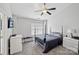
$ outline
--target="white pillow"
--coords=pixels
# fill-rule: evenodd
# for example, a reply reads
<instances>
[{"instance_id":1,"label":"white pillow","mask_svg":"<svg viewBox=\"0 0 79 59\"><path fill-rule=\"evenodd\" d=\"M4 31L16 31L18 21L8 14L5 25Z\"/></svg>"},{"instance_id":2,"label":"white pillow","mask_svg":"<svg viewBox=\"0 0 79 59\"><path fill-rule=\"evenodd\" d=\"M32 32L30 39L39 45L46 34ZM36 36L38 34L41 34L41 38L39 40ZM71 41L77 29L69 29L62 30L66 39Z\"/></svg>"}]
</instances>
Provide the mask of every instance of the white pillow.
<instances>
[{"instance_id":1,"label":"white pillow","mask_svg":"<svg viewBox=\"0 0 79 59\"><path fill-rule=\"evenodd\" d=\"M77 33L73 33L73 36L79 36L79 34Z\"/></svg>"}]
</instances>

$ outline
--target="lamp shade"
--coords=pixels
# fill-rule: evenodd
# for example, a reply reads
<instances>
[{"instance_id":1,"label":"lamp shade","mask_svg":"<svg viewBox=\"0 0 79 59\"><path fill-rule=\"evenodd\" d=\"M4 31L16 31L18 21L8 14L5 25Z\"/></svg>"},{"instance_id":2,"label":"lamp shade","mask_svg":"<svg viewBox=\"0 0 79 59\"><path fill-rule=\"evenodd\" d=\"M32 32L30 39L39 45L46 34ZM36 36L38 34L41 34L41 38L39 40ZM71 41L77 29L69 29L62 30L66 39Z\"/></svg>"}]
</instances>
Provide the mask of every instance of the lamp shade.
<instances>
[{"instance_id":1,"label":"lamp shade","mask_svg":"<svg viewBox=\"0 0 79 59\"><path fill-rule=\"evenodd\" d=\"M68 28L67 33L71 33L72 31L69 29Z\"/></svg>"}]
</instances>

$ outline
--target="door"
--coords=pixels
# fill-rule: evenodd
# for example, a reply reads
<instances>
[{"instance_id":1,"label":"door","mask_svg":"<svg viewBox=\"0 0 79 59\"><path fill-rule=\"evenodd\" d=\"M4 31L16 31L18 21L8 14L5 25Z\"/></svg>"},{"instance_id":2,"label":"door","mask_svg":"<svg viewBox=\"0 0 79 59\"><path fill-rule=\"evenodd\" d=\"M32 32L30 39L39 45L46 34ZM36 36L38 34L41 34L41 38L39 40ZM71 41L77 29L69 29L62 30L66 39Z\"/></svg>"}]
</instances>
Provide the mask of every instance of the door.
<instances>
[{"instance_id":1,"label":"door","mask_svg":"<svg viewBox=\"0 0 79 59\"><path fill-rule=\"evenodd\" d=\"M2 26L2 14L0 12L0 55L1 53L1 42L2 34L1 36Z\"/></svg>"}]
</instances>

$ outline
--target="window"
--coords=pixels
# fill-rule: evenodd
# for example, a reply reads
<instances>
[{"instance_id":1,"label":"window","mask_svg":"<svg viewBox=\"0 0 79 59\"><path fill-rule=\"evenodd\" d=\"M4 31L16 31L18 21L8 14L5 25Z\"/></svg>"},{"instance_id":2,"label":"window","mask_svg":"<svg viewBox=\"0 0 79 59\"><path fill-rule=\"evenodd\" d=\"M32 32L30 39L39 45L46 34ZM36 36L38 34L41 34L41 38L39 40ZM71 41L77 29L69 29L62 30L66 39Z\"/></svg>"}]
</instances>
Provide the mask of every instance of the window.
<instances>
[{"instance_id":1,"label":"window","mask_svg":"<svg viewBox=\"0 0 79 59\"><path fill-rule=\"evenodd\" d=\"M33 23L31 27L32 29L32 33L31 31L32 35L34 35L37 34L35 35L43 34L44 30L44 27L43 26L45 25L38 23L34 24Z\"/></svg>"}]
</instances>

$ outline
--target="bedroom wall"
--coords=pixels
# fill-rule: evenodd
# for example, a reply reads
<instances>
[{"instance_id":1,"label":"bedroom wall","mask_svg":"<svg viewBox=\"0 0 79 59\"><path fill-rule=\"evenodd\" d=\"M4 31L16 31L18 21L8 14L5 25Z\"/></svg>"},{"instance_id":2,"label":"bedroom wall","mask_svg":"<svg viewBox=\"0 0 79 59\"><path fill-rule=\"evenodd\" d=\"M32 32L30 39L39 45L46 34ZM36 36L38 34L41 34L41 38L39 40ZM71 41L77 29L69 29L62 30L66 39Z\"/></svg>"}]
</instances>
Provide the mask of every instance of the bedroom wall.
<instances>
[{"instance_id":1,"label":"bedroom wall","mask_svg":"<svg viewBox=\"0 0 79 59\"><path fill-rule=\"evenodd\" d=\"M13 34L22 34L23 37L31 37L32 35L32 28L34 24L42 24L43 26L43 22L44 21L40 20L41 21L33 19L29 18L25 17L27 18L15 15L13 15L14 21L14 29L12 33Z\"/></svg>"},{"instance_id":2,"label":"bedroom wall","mask_svg":"<svg viewBox=\"0 0 79 59\"><path fill-rule=\"evenodd\" d=\"M76 29L79 34L79 4L76 3L75 5L75 3L70 5L64 9L62 9L64 10L58 13L59 14L54 15L49 18L48 19L48 32L50 32L50 27L52 31L61 31L62 25L64 28L64 32L67 32L68 29Z\"/></svg>"},{"instance_id":3,"label":"bedroom wall","mask_svg":"<svg viewBox=\"0 0 79 59\"><path fill-rule=\"evenodd\" d=\"M2 38L0 44L1 42L1 52L0 53L5 55L8 54L8 41L9 37L12 32L10 31L13 29L8 29L7 26L8 25L7 22L7 17L12 16L10 8L10 5L5 3L4 5L4 3L0 3L0 11L3 15L2 22L2 31L1 35L2 33Z\"/></svg>"}]
</instances>

